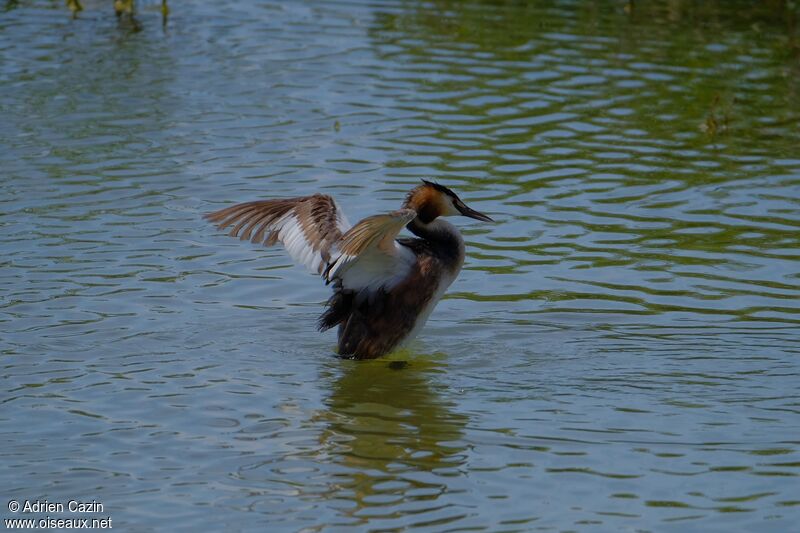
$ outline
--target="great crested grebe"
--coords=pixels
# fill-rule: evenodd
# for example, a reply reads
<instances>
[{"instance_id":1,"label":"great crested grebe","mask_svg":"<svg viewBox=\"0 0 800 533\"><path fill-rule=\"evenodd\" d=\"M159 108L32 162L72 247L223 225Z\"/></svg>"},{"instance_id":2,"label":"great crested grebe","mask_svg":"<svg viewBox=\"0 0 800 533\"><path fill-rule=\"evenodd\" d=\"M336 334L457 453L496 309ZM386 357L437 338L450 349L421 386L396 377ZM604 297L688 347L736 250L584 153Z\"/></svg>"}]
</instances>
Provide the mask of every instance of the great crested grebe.
<instances>
[{"instance_id":1,"label":"great crested grebe","mask_svg":"<svg viewBox=\"0 0 800 533\"><path fill-rule=\"evenodd\" d=\"M340 356L358 359L372 359L388 353L416 335L445 291L460 272L465 254L464 240L456 228L439 217L453 215L461 215L483 221L494 221L489 217L468 207L447 187L424 180L422 184L409 192L401 209L389 213L370 216L351 226L332 197L320 194L295 198L253 201L236 205L205 215L221 229L233 225L228 235L270 246L280 241L293 259L324 278L327 284L333 283L334 292L318 322L321 332L338 325L338 352ZM396 238L404 226L419 238Z\"/></svg>"}]
</instances>

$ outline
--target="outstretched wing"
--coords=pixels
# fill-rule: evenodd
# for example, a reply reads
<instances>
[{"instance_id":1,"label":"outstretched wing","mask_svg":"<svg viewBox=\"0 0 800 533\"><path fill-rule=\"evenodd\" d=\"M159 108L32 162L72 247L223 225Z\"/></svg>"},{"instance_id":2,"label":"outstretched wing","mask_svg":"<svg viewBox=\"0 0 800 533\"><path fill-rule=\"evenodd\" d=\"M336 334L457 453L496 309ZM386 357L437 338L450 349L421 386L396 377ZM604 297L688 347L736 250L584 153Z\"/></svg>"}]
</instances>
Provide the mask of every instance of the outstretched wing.
<instances>
[{"instance_id":1,"label":"outstretched wing","mask_svg":"<svg viewBox=\"0 0 800 533\"><path fill-rule=\"evenodd\" d=\"M338 246L339 254L328 266L323 273L326 281L340 280L343 288L358 291L375 291L380 288L389 289L405 277L414 263L415 257L412 251L394 240L403 227L416 217L416 211L409 209L401 209L387 214L377 215L363 219L342 235Z\"/></svg>"},{"instance_id":2,"label":"outstretched wing","mask_svg":"<svg viewBox=\"0 0 800 533\"><path fill-rule=\"evenodd\" d=\"M233 225L228 235L270 246L280 241L294 260L302 264L315 273L322 274L328 264L339 255L337 244L344 234L351 226L332 197L320 194L311 196L286 199L256 201L239 204L205 215L208 220L217 224L220 229Z\"/></svg>"}]
</instances>

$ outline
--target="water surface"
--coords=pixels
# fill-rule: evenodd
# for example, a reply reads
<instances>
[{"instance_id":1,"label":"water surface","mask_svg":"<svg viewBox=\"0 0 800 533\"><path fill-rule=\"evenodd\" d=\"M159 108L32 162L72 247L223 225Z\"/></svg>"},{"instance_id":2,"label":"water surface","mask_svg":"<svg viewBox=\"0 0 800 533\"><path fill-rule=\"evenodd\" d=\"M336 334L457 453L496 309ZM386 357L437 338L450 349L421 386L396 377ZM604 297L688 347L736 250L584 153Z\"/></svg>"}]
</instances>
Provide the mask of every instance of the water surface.
<instances>
[{"instance_id":1,"label":"water surface","mask_svg":"<svg viewBox=\"0 0 800 533\"><path fill-rule=\"evenodd\" d=\"M75 19L59 1L7 2L0 14L0 315L2 496L6 499L100 500L117 528L136 531L187 529L514 531L545 530L788 531L800 520L800 236L800 61L797 7L743 2L562 3L466 2L170 2L171 15L163 26L158 2L139 2L141 31L114 17L108 2L88 1ZM202 221L201 214L235 202L322 192L335 195L352 219L395 208L421 176L445 183L498 224L457 221L468 241L466 267L410 351L366 363L334 358L335 333L317 334L314 325L328 290L280 251L231 240Z\"/></svg>"}]
</instances>

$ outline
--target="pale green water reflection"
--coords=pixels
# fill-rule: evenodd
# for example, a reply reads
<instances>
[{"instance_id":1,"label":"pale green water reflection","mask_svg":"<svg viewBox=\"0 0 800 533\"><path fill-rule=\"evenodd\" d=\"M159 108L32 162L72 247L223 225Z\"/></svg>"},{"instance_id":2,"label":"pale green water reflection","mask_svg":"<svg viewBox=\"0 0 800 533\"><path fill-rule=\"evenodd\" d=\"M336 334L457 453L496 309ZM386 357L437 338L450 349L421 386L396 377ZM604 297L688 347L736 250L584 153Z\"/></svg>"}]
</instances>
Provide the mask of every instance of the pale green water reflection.
<instances>
[{"instance_id":1,"label":"pale green water reflection","mask_svg":"<svg viewBox=\"0 0 800 533\"><path fill-rule=\"evenodd\" d=\"M109 2L97 0L73 18L62 2L8 2L0 15L0 217L1 483L6 499L97 499L119 529L333 530L526 531L538 530L788 531L798 522L800 299L800 53L797 6L780 2L560 2L233 2L173 2L164 28L158 1L138 2L139 32L116 20ZM438 179L500 222L490 225L459 221L468 241L467 265L411 352L361 364L332 357L333 335L315 333L314 324L328 291L278 250L258 248L219 235L199 215L231 202L324 191L337 197L352 219L395 207L420 176Z\"/></svg>"}]
</instances>

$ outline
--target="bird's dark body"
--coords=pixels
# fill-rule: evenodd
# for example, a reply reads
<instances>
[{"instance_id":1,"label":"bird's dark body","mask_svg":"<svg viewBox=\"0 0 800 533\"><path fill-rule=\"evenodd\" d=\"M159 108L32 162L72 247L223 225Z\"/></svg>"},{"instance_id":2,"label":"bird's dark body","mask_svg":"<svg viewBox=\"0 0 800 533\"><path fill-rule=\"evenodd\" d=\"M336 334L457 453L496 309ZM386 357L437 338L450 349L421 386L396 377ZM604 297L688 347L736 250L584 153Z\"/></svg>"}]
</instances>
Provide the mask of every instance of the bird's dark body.
<instances>
[{"instance_id":1,"label":"bird's dark body","mask_svg":"<svg viewBox=\"0 0 800 533\"><path fill-rule=\"evenodd\" d=\"M458 241L449 242L445 239L438 239L434 242L419 238L401 238L396 241L414 252L416 260L409 275L389 291L382 290L366 295L343 289L340 282L334 285L334 293L328 302L328 307L319 320L319 330L326 330L338 325L338 354L343 357L358 359L369 359L378 357L395 349L414 329L423 309L430 305L441 283L446 282L445 277L457 273L461 263Z\"/></svg>"}]
</instances>

